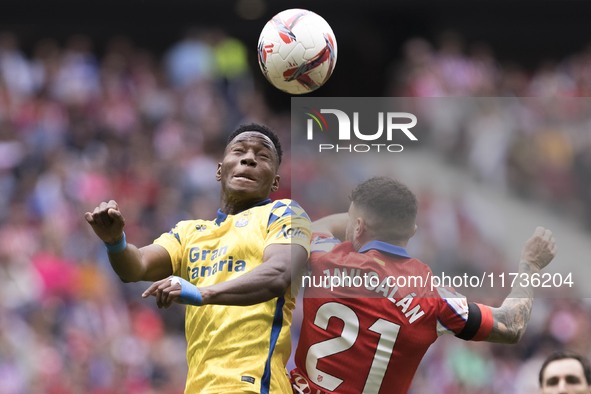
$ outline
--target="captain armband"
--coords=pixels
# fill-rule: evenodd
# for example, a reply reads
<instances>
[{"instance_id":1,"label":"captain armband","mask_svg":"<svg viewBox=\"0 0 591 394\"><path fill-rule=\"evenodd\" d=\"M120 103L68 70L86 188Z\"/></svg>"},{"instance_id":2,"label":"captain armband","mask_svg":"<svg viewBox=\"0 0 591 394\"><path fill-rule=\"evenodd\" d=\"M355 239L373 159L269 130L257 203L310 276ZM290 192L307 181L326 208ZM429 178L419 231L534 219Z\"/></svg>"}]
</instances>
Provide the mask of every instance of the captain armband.
<instances>
[{"instance_id":1,"label":"captain armband","mask_svg":"<svg viewBox=\"0 0 591 394\"><path fill-rule=\"evenodd\" d=\"M492 329L494 320L489 306L473 303L469 303L468 306L469 311L468 315L468 319L464 328L461 332L455 336L463 340L480 341L486 340Z\"/></svg>"}]
</instances>

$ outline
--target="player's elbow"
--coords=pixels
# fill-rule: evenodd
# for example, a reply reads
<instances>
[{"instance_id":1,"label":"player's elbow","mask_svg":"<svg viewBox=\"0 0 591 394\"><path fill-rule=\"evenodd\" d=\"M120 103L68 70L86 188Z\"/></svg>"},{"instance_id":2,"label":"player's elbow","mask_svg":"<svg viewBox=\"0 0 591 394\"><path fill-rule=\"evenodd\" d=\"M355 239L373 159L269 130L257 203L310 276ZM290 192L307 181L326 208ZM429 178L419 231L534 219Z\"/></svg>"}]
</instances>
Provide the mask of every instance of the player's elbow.
<instances>
[{"instance_id":1,"label":"player's elbow","mask_svg":"<svg viewBox=\"0 0 591 394\"><path fill-rule=\"evenodd\" d=\"M498 337L498 340L495 340L495 342L500 342L506 344L516 344L520 342L526 331L526 325L512 325L510 326L505 326L505 328L502 332Z\"/></svg>"},{"instance_id":2,"label":"player's elbow","mask_svg":"<svg viewBox=\"0 0 591 394\"><path fill-rule=\"evenodd\" d=\"M282 275L281 275L274 278L269 282L268 286L268 290L273 297L279 297L284 295L292 282L289 279Z\"/></svg>"},{"instance_id":3,"label":"player's elbow","mask_svg":"<svg viewBox=\"0 0 591 394\"><path fill-rule=\"evenodd\" d=\"M493 323L493 328L487 339L487 341L508 344L515 344L519 342L525 333L526 331L529 315L524 313L515 313L515 309L504 306L499 308L491 308L492 310L494 322Z\"/></svg>"},{"instance_id":4,"label":"player's elbow","mask_svg":"<svg viewBox=\"0 0 591 394\"><path fill-rule=\"evenodd\" d=\"M516 327L508 333L508 338L507 343L510 344L517 344L521 340L524 335L526 331L526 325L521 325L517 327Z\"/></svg>"},{"instance_id":5,"label":"player's elbow","mask_svg":"<svg viewBox=\"0 0 591 394\"><path fill-rule=\"evenodd\" d=\"M521 339L523 335L524 334L516 333L507 333L507 335L505 335L502 342L510 345L517 344Z\"/></svg>"},{"instance_id":6,"label":"player's elbow","mask_svg":"<svg viewBox=\"0 0 591 394\"><path fill-rule=\"evenodd\" d=\"M139 280L127 274L118 274L118 276L121 282L124 283L130 283L139 281Z\"/></svg>"},{"instance_id":7,"label":"player's elbow","mask_svg":"<svg viewBox=\"0 0 591 394\"><path fill-rule=\"evenodd\" d=\"M121 282L126 283L136 282L144 280L144 271L138 268L134 269L116 269L114 270Z\"/></svg>"}]
</instances>

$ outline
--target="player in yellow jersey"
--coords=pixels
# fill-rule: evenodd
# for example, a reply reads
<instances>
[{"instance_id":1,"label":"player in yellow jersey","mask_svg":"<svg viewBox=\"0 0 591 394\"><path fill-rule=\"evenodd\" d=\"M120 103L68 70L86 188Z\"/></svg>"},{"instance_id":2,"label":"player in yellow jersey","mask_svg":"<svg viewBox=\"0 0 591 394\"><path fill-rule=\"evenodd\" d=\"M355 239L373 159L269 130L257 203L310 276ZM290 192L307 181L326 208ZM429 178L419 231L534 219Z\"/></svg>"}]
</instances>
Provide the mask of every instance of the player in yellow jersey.
<instances>
[{"instance_id":1,"label":"player in yellow jersey","mask_svg":"<svg viewBox=\"0 0 591 394\"><path fill-rule=\"evenodd\" d=\"M251 124L239 128L229 137L222 162L218 164L216 177L221 183L221 206L214 220L188 220L179 222L171 231L162 235L150 245L139 248L126 242L124 230L125 221L115 201L104 202L84 216L97 235L106 245L111 266L123 281L156 281L144 292L143 297L155 296L158 307L166 307L175 302L187 304L185 329L187 341L188 376L185 393L286 393L292 391L285 368L291 350L290 329L294 299L290 289L292 273L297 272L305 265L309 253L310 233L309 218L296 202L288 199L273 201L268 196L279 187L278 168L283 154L277 136L265 126Z\"/></svg>"}]
</instances>

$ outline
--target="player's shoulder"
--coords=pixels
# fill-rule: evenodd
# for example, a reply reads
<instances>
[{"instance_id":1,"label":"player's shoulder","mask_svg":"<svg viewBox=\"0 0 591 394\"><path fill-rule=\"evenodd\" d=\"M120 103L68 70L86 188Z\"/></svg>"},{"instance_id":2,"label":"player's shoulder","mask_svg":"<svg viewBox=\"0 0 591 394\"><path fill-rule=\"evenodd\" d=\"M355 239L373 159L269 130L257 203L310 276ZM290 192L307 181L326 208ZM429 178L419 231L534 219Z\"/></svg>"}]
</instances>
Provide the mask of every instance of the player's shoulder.
<instances>
[{"instance_id":1,"label":"player's shoulder","mask_svg":"<svg viewBox=\"0 0 591 394\"><path fill-rule=\"evenodd\" d=\"M334 237L332 234L320 232L315 232L312 234L311 247L311 253L325 253L333 251L338 246L342 245L342 241Z\"/></svg>"},{"instance_id":2,"label":"player's shoulder","mask_svg":"<svg viewBox=\"0 0 591 394\"><path fill-rule=\"evenodd\" d=\"M294 200L290 199L278 199L280 200L275 200L269 203L266 207L268 207L270 211L271 218L296 217L300 217L308 221L310 220L307 214L303 208Z\"/></svg>"},{"instance_id":3,"label":"player's shoulder","mask_svg":"<svg viewBox=\"0 0 591 394\"><path fill-rule=\"evenodd\" d=\"M201 219L188 219L184 220L180 220L176 225L176 226L183 227L190 227L198 224L202 224L213 223L214 221L215 220Z\"/></svg>"},{"instance_id":4,"label":"player's shoulder","mask_svg":"<svg viewBox=\"0 0 591 394\"><path fill-rule=\"evenodd\" d=\"M415 258L410 258L409 261L414 266L416 270L423 274L431 276L433 276L433 272L430 266L419 259Z\"/></svg>"},{"instance_id":5,"label":"player's shoulder","mask_svg":"<svg viewBox=\"0 0 591 394\"><path fill-rule=\"evenodd\" d=\"M274 200L269 203L270 205L272 210L279 209L284 207L297 208L303 210L303 209L299 204L298 202L292 199L286 198L282 198L284 199L280 199Z\"/></svg>"}]
</instances>

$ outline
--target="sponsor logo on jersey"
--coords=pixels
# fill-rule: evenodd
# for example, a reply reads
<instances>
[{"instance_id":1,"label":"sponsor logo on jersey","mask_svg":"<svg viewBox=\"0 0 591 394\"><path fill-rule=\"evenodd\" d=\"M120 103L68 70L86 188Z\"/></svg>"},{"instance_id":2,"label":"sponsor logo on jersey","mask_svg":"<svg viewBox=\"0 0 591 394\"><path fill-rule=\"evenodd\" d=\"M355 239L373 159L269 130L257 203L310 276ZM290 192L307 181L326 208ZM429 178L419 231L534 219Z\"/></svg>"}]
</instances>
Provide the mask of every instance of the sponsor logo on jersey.
<instances>
[{"instance_id":1,"label":"sponsor logo on jersey","mask_svg":"<svg viewBox=\"0 0 591 394\"><path fill-rule=\"evenodd\" d=\"M215 275L221 272L241 272L246 270L246 261L240 259L234 260L234 257L230 255L226 258L228 246L224 246L214 249L207 249L196 247L189 248L189 263L206 262L211 262L199 265L191 264L187 267L188 276L193 279Z\"/></svg>"},{"instance_id":2,"label":"sponsor logo on jersey","mask_svg":"<svg viewBox=\"0 0 591 394\"><path fill-rule=\"evenodd\" d=\"M278 238L282 236L286 239L307 239L308 237L307 232L303 230L300 228L294 228L290 227L289 228L287 224L284 224L279 232L276 237L277 238Z\"/></svg>"},{"instance_id":3,"label":"sponsor logo on jersey","mask_svg":"<svg viewBox=\"0 0 591 394\"><path fill-rule=\"evenodd\" d=\"M241 217L235 222L235 227L239 228L244 227L248 225L251 213L250 211L245 211L247 212L243 212Z\"/></svg>"},{"instance_id":4,"label":"sponsor logo on jersey","mask_svg":"<svg viewBox=\"0 0 591 394\"><path fill-rule=\"evenodd\" d=\"M223 259L215 262L209 265L188 266L187 269L188 276L192 279L196 279L201 277L209 277L217 274L223 272L241 272L245 271L246 267L246 260L234 260L233 256L229 256L227 259Z\"/></svg>"},{"instance_id":5,"label":"sponsor logo on jersey","mask_svg":"<svg viewBox=\"0 0 591 394\"><path fill-rule=\"evenodd\" d=\"M248 225L249 221L247 217L242 217L244 218L240 218L235 224L235 227L239 228L242 227L246 227L244 226Z\"/></svg>"}]
</instances>

